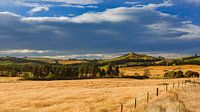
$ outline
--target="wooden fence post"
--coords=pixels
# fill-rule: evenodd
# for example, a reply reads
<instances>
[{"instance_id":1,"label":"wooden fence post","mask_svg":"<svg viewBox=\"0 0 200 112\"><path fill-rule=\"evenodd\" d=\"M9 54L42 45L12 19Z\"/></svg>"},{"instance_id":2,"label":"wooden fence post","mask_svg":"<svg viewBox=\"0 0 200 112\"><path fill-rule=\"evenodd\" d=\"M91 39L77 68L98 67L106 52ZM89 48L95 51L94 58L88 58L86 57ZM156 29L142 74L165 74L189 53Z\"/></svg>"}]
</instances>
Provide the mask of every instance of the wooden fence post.
<instances>
[{"instance_id":1,"label":"wooden fence post","mask_svg":"<svg viewBox=\"0 0 200 112\"><path fill-rule=\"evenodd\" d=\"M160 95L159 94L159 88L157 88L156 92L156 96Z\"/></svg>"},{"instance_id":2,"label":"wooden fence post","mask_svg":"<svg viewBox=\"0 0 200 112\"><path fill-rule=\"evenodd\" d=\"M149 91L147 94L147 103L149 103Z\"/></svg>"},{"instance_id":3,"label":"wooden fence post","mask_svg":"<svg viewBox=\"0 0 200 112\"><path fill-rule=\"evenodd\" d=\"M137 98L135 98L135 105L134 105L136 109L137 105Z\"/></svg>"},{"instance_id":4,"label":"wooden fence post","mask_svg":"<svg viewBox=\"0 0 200 112\"><path fill-rule=\"evenodd\" d=\"M178 89L179 87L179 81L178 83Z\"/></svg>"},{"instance_id":5,"label":"wooden fence post","mask_svg":"<svg viewBox=\"0 0 200 112\"><path fill-rule=\"evenodd\" d=\"M123 112L123 104L121 104L121 112Z\"/></svg>"},{"instance_id":6,"label":"wooden fence post","mask_svg":"<svg viewBox=\"0 0 200 112\"><path fill-rule=\"evenodd\" d=\"M173 89L175 89L175 83L173 83Z\"/></svg>"},{"instance_id":7,"label":"wooden fence post","mask_svg":"<svg viewBox=\"0 0 200 112\"><path fill-rule=\"evenodd\" d=\"M168 91L168 85L166 85L166 91Z\"/></svg>"}]
</instances>

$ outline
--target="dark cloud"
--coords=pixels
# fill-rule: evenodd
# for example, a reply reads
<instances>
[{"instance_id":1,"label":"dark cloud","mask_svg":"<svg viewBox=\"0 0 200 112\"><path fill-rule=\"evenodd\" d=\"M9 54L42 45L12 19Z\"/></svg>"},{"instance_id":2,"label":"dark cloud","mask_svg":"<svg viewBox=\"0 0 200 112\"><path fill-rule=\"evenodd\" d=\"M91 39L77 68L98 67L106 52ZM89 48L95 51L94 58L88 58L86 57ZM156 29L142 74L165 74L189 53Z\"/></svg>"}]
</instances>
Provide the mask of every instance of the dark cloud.
<instances>
[{"instance_id":1,"label":"dark cloud","mask_svg":"<svg viewBox=\"0 0 200 112\"><path fill-rule=\"evenodd\" d=\"M198 52L199 39L198 34L200 34L198 30L200 29L199 26L194 25L190 23L185 23L181 20L176 17L162 13L151 8L145 6L138 8L134 7L128 8L118 8L100 13L90 13L86 15L82 16L78 18L60 18L56 19L52 17L53 18L37 18L36 16L34 20L23 21L28 18L17 15L8 12L0 13L0 48L4 50L13 49L24 49L45 50L58 51L67 50L71 50L77 52L125 52L129 51L150 52L176 52L183 53L185 52L190 53L190 49L193 52ZM53 19L50 21L46 19ZM105 15L105 18L101 17Z\"/></svg>"}]
</instances>

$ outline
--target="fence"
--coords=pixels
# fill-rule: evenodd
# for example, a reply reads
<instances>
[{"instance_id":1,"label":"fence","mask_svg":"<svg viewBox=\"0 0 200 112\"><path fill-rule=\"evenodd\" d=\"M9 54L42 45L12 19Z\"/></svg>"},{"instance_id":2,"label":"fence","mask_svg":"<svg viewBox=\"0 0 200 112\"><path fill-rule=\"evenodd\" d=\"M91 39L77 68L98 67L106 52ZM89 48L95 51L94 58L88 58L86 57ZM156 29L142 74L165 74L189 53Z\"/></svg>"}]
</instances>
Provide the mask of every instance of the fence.
<instances>
[{"instance_id":1,"label":"fence","mask_svg":"<svg viewBox=\"0 0 200 112\"><path fill-rule=\"evenodd\" d=\"M134 103L132 104L133 106L133 110L136 110L138 106L140 106L145 104L149 105L148 104L152 98L153 99L154 99L164 93L170 90L178 90L182 88L187 86L188 84L188 83L196 85L196 84L200 84L200 79L187 79L189 80L185 80L179 81L175 83L170 83L162 84L164 85L156 88L155 87L155 91L148 91L147 93L140 96L134 98L131 103ZM120 112L126 112L125 108L124 107L127 103L125 104L120 104Z\"/></svg>"}]
</instances>

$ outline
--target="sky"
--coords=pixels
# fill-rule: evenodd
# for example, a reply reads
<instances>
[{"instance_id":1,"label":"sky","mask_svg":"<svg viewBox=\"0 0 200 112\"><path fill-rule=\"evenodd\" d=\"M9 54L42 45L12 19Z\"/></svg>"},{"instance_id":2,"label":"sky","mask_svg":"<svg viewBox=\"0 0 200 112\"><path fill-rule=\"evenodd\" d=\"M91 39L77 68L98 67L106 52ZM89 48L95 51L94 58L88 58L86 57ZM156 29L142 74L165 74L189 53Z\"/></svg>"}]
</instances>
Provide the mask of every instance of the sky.
<instances>
[{"instance_id":1,"label":"sky","mask_svg":"<svg viewBox=\"0 0 200 112\"><path fill-rule=\"evenodd\" d=\"M192 55L200 52L200 0L0 0L0 56L32 56L60 58L107 58L120 55L129 52L136 52L169 57L175 57L185 55Z\"/></svg>"}]
</instances>

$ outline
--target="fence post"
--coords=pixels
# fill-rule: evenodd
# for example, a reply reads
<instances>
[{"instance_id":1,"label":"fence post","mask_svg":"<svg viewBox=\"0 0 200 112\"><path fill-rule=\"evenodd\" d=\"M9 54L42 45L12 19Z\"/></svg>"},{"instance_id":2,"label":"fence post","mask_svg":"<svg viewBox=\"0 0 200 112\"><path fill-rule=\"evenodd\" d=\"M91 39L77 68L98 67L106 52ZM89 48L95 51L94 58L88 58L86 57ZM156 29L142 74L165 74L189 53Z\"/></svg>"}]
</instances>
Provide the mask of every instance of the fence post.
<instances>
[{"instance_id":1,"label":"fence post","mask_svg":"<svg viewBox=\"0 0 200 112\"><path fill-rule=\"evenodd\" d=\"M178 83L178 90L179 88L179 81Z\"/></svg>"},{"instance_id":2,"label":"fence post","mask_svg":"<svg viewBox=\"0 0 200 112\"><path fill-rule=\"evenodd\" d=\"M173 83L173 89L175 89L175 83Z\"/></svg>"},{"instance_id":3,"label":"fence post","mask_svg":"<svg viewBox=\"0 0 200 112\"><path fill-rule=\"evenodd\" d=\"M185 86L187 82L185 79Z\"/></svg>"},{"instance_id":4,"label":"fence post","mask_svg":"<svg viewBox=\"0 0 200 112\"><path fill-rule=\"evenodd\" d=\"M147 94L147 104L149 101L149 91Z\"/></svg>"},{"instance_id":5,"label":"fence post","mask_svg":"<svg viewBox=\"0 0 200 112\"><path fill-rule=\"evenodd\" d=\"M136 109L137 105L137 98L135 98L135 105L134 105Z\"/></svg>"},{"instance_id":6,"label":"fence post","mask_svg":"<svg viewBox=\"0 0 200 112\"><path fill-rule=\"evenodd\" d=\"M168 85L166 85L166 91L168 91Z\"/></svg>"},{"instance_id":7,"label":"fence post","mask_svg":"<svg viewBox=\"0 0 200 112\"><path fill-rule=\"evenodd\" d=\"M159 88L157 88L156 95L157 97L159 94Z\"/></svg>"},{"instance_id":8,"label":"fence post","mask_svg":"<svg viewBox=\"0 0 200 112\"><path fill-rule=\"evenodd\" d=\"M123 104L121 104L121 112L123 112Z\"/></svg>"}]
</instances>

